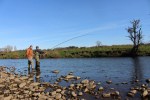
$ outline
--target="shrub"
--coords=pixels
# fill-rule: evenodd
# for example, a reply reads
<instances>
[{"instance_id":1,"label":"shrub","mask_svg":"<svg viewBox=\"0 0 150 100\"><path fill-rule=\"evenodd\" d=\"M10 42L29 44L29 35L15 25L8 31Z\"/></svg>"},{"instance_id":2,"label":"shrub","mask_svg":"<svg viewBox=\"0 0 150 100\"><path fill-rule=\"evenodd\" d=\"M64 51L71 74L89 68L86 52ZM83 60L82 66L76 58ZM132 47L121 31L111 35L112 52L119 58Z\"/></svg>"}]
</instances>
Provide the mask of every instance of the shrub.
<instances>
[{"instance_id":1,"label":"shrub","mask_svg":"<svg viewBox=\"0 0 150 100\"><path fill-rule=\"evenodd\" d=\"M19 58L19 54L17 53L13 53L11 56L12 59L18 59Z\"/></svg>"},{"instance_id":2,"label":"shrub","mask_svg":"<svg viewBox=\"0 0 150 100\"><path fill-rule=\"evenodd\" d=\"M59 58L60 56L59 52L57 51L53 51L51 55L52 58Z\"/></svg>"}]
</instances>

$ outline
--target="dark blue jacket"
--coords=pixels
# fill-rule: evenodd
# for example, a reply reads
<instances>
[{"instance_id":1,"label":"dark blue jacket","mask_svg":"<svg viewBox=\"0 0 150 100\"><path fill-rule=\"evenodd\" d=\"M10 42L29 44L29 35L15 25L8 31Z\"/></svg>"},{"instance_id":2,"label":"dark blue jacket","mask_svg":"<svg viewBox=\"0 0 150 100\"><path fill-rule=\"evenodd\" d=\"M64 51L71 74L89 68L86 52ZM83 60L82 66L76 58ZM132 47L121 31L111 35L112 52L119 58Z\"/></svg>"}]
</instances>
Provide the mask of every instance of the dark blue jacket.
<instances>
[{"instance_id":1,"label":"dark blue jacket","mask_svg":"<svg viewBox=\"0 0 150 100\"><path fill-rule=\"evenodd\" d=\"M44 52L37 49L36 50L35 52L39 52L40 54L44 53Z\"/></svg>"}]
</instances>

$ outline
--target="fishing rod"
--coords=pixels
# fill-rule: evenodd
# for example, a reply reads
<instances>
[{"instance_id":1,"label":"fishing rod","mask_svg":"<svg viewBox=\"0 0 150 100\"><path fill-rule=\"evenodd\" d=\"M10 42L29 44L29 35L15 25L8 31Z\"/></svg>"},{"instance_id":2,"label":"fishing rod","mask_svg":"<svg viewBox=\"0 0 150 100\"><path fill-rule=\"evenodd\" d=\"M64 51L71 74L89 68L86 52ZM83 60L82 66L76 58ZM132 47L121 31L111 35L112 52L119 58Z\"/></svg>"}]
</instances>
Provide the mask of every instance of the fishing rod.
<instances>
[{"instance_id":1,"label":"fishing rod","mask_svg":"<svg viewBox=\"0 0 150 100\"><path fill-rule=\"evenodd\" d=\"M84 34L86 35L82 35L75 37L72 38L60 43L60 44L57 45L52 48L53 49L62 44L74 39L85 36L90 35L94 35L92 34ZM73 58L72 54L68 53L68 50L67 53L71 55Z\"/></svg>"},{"instance_id":2,"label":"fishing rod","mask_svg":"<svg viewBox=\"0 0 150 100\"><path fill-rule=\"evenodd\" d=\"M84 34L86 35L82 35L72 38L60 43L60 44L57 45L52 48L53 49L62 44L74 39L88 35L94 35L92 34Z\"/></svg>"}]
</instances>

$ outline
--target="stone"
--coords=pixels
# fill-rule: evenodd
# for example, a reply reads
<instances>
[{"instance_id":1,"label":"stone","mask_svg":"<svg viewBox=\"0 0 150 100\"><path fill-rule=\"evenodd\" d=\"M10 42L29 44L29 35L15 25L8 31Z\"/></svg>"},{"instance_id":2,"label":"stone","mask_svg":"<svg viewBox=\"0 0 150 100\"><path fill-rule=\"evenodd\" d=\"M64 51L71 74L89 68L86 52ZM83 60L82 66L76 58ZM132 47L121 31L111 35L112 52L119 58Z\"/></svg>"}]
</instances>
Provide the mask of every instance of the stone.
<instances>
[{"instance_id":1,"label":"stone","mask_svg":"<svg viewBox=\"0 0 150 100\"><path fill-rule=\"evenodd\" d=\"M108 80L105 82L109 84L113 82Z\"/></svg>"},{"instance_id":2,"label":"stone","mask_svg":"<svg viewBox=\"0 0 150 100\"><path fill-rule=\"evenodd\" d=\"M74 78L74 76L72 75L68 75L64 78L69 79Z\"/></svg>"},{"instance_id":3,"label":"stone","mask_svg":"<svg viewBox=\"0 0 150 100\"><path fill-rule=\"evenodd\" d=\"M115 91L115 95L118 96L119 96L119 91Z\"/></svg>"},{"instance_id":4,"label":"stone","mask_svg":"<svg viewBox=\"0 0 150 100\"><path fill-rule=\"evenodd\" d=\"M76 77L77 80L81 79L81 77Z\"/></svg>"},{"instance_id":5,"label":"stone","mask_svg":"<svg viewBox=\"0 0 150 100\"><path fill-rule=\"evenodd\" d=\"M129 89L134 90L134 88L132 87Z\"/></svg>"},{"instance_id":6,"label":"stone","mask_svg":"<svg viewBox=\"0 0 150 100\"><path fill-rule=\"evenodd\" d=\"M99 87L98 89L99 91L103 90L103 87Z\"/></svg>"},{"instance_id":7,"label":"stone","mask_svg":"<svg viewBox=\"0 0 150 100\"><path fill-rule=\"evenodd\" d=\"M52 96L56 95L56 91L54 91L52 92L51 93Z\"/></svg>"},{"instance_id":8,"label":"stone","mask_svg":"<svg viewBox=\"0 0 150 100\"><path fill-rule=\"evenodd\" d=\"M26 82L24 82L20 84L19 87L22 88L25 86L26 86Z\"/></svg>"},{"instance_id":9,"label":"stone","mask_svg":"<svg viewBox=\"0 0 150 100\"><path fill-rule=\"evenodd\" d=\"M135 86L135 90L139 90L139 87L137 86Z\"/></svg>"},{"instance_id":10,"label":"stone","mask_svg":"<svg viewBox=\"0 0 150 100\"><path fill-rule=\"evenodd\" d=\"M136 95L134 94L129 92L129 93L126 94L130 97L134 97Z\"/></svg>"},{"instance_id":11,"label":"stone","mask_svg":"<svg viewBox=\"0 0 150 100\"><path fill-rule=\"evenodd\" d=\"M147 89L146 91L145 89L141 94L142 97L145 97L148 93Z\"/></svg>"},{"instance_id":12,"label":"stone","mask_svg":"<svg viewBox=\"0 0 150 100\"><path fill-rule=\"evenodd\" d=\"M42 95L40 96L39 96L38 100L45 100L49 97Z\"/></svg>"},{"instance_id":13,"label":"stone","mask_svg":"<svg viewBox=\"0 0 150 100\"><path fill-rule=\"evenodd\" d=\"M59 73L59 70L55 70L53 71L51 72L53 73Z\"/></svg>"},{"instance_id":14,"label":"stone","mask_svg":"<svg viewBox=\"0 0 150 100\"><path fill-rule=\"evenodd\" d=\"M85 93L90 91L86 88L85 88L83 92L85 92Z\"/></svg>"},{"instance_id":15,"label":"stone","mask_svg":"<svg viewBox=\"0 0 150 100\"><path fill-rule=\"evenodd\" d=\"M4 85L0 85L0 88L4 88L6 86Z\"/></svg>"},{"instance_id":16,"label":"stone","mask_svg":"<svg viewBox=\"0 0 150 100\"><path fill-rule=\"evenodd\" d=\"M96 84L98 85L102 84L100 83L100 82Z\"/></svg>"},{"instance_id":17,"label":"stone","mask_svg":"<svg viewBox=\"0 0 150 100\"><path fill-rule=\"evenodd\" d=\"M87 83L86 88L90 90L96 88L96 85L92 84L88 84Z\"/></svg>"},{"instance_id":18,"label":"stone","mask_svg":"<svg viewBox=\"0 0 150 100\"><path fill-rule=\"evenodd\" d=\"M122 84L129 84L126 82L122 82Z\"/></svg>"},{"instance_id":19,"label":"stone","mask_svg":"<svg viewBox=\"0 0 150 100\"><path fill-rule=\"evenodd\" d=\"M138 78L137 80L136 78L135 82L139 82Z\"/></svg>"},{"instance_id":20,"label":"stone","mask_svg":"<svg viewBox=\"0 0 150 100\"><path fill-rule=\"evenodd\" d=\"M73 97L76 97L78 95L74 92L71 93Z\"/></svg>"},{"instance_id":21,"label":"stone","mask_svg":"<svg viewBox=\"0 0 150 100\"><path fill-rule=\"evenodd\" d=\"M42 83L35 82L33 83L31 83L30 86L35 86L33 87L38 86Z\"/></svg>"},{"instance_id":22,"label":"stone","mask_svg":"<svg viewBox=\"0 0 150 100\"><path fill-rule=\"evenodd\" d=\"M146 82L150 82L150 78L146 80Z\"/></svg>"},{"instance_id":23,"label":"stone","mask_svg":"<svg viewBox=\"0 0 150 100\"><path fill-rule=\"evenodd\" d=\"M55 99L61 99L61 94L59 93L57 93L55 97Z\"/></svg>"},{"instance_id":24,"label":"stone","mask_svg":"<svg viewBox=\"0 0 150 100\"><path fill-rule=\"evenodd\" d=\"M61 89L56 89L56 92L59 93L61 92Z\"/></svg>"},{"instance_id":25,"label":"stone","mask_svg":"<svg viewBox=\"0 0 150 100\"><path fill-rule=\"evenodd\" d=\"M86 80L82 80L81 83L84 84L88 84L89 82L89 80L85 79Z\"/></svg>"},{"instance_id":26,"label":"stone","mask_svg":"<svg viewBox=\"0 0 150 100\"><path fill-rule=\"evenodd\" d=\"M40 93L33 93L32 96L37 97L35 96L40 96Z\"/></svg>"},{"instance_id":27,"label":"stone","mask_svg":"<svg viewBox=\"0 0 150 100\"><path fill-rule=\"evenodd\" d=\"M147 88L148 86L148 84L142 84L142 87Z\"/></svg>"},{"instance_id":28,"label":"stone","mask_svg":"<svg viewBox=\"0 0 150 100\"><path fill-rule=\"evenodd\" d=\"M114 88L110 88L110 90L114 90Z\"/></svg>"},{"instance_id":29,"label":"stone","mask_svg":"<svg viewBox=\"0 0 150 100\"><path fill-rule=\"evenodd\" d=\"M70 84L70 87L74 87L75 85L74 84Z\"/></svg>"},{"instance_id":30,"label":"stone","mask_svg":"<svg viewBox=\"0 0 150 100\"><path fill-rule=\"evenodd\" d=\"M101 95L105 98L110 98L111 97L110 93L106 93L108 94L104 93Z\"/></svg>"},{"instance_id":31,"label":"stone","mask_svg":"<svg viewBox=\"0 0 150 100\"><path fill-rule=\"evenodd\" d=\"M131 93L136 94L137 92L137 90L132 90L128 93Z\"/></svg>"},{"instance_id":32,"label":"stone","mask_svg":"<svg viewBox=\"0 0 150 100\"><path fill-rule=\"evenodd\" d=\"M78 95L81 96L84 94L81 92L79 92Z\"/></svg>"},{"instance_id":33,"label":"stone","mask_svg":"<svg viewBox=\"0 0 150 100\"><path fill-rule=\"evenodd\" d=\"M26 77L21 77L20 80L27 80L29 78L25 76Z\"/></svg>"}]
</instances>

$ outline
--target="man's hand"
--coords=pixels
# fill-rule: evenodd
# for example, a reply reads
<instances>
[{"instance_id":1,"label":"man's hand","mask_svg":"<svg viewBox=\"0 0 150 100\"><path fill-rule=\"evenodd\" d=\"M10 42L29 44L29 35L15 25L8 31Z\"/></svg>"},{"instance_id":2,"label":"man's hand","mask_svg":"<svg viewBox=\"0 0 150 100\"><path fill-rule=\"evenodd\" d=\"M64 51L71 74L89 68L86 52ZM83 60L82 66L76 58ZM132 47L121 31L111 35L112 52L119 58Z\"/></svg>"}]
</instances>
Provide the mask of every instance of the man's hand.
<instances>
[{"instance_id":1,"label":"man's hand","mask_svg":"<svg viewBox=\"0 0 150 100\"><path fill-rule=\"evenodd\" d=\"M48 53L46 52L48 51L44 52L44 54Z\"/></svg>"}]
</instances>

